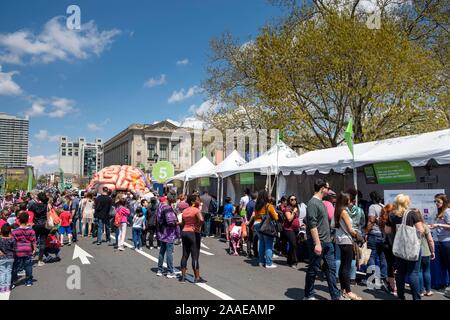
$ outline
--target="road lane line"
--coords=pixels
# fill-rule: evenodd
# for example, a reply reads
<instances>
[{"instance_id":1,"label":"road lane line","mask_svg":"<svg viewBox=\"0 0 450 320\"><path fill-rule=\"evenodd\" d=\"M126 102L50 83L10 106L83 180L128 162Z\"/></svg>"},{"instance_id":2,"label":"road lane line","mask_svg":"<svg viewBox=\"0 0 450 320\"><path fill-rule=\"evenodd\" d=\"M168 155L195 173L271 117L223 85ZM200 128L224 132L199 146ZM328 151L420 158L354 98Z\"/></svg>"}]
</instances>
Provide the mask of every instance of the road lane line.
<instances>
[{"instance_id":1,"label":"road lane line","mask_svg":"<svg viewBox=\"0 0 450 320\"><path fill-rule=\"evenodd\" d=\"M214 254L200 249L200 252L204 254L209 256L213 256Z\"/></svg>"},{"instance_id":2,"label":"road lane line","mask_svg":"<svg viewBox=\"0 0 450 320\"><path fill-rule=\"evenodd\" d=\"M196 283L194 284L198 286L216 296L223 300L235 300L235 299L228 295L204 283ZM142 250L133 250L136 252L153 261L157 263L158 259L145 252ZM188 281L193 282L194 279L192 275L187 275L186 277ZM124 241L124 245L129 248L133 248L134 246ZM167 268L167 264L165 263L162 265ZM115 236L111 236L111 238L115 240ZM179 273L179 270L175 270L178 271L175 273Z\"/></svg>"}]
</instances>

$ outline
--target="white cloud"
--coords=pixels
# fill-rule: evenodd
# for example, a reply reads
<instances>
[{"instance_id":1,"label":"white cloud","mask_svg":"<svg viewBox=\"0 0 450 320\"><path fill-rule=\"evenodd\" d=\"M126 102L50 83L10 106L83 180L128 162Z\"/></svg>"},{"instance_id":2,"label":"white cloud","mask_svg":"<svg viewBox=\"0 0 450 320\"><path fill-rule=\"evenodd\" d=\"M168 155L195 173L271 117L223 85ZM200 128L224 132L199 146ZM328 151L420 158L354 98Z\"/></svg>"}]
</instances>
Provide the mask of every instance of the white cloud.
<instances>
[{"instance_id":1,"label":"white cloud","mask_svg":"<svg viewBox=\"0 0 450 320\"><path fill-rule=\"evenodd\" d=\"M32 117L41 116L45 115L45 108L41 102L34 102L31 108L26 110L25 113L25 117L27 118Z\"/></svg>"},{"instance_id":2,"label":"white cloud","mask_svg":"<svg viewBox=\"0 0 450 320\"><path fill-rule=\"evenodd\" d=\"M29 156L28 159L28 164L32 166L36 169L41 173L51 173L56 171L58 166L58 155L56 154L52 154L50 155L45 155Z\"/></svg>"},{"instance_id":3,"label":"white cloud","mask_svg":"<svg viewBox=\"0 0 450 320\"><path fill-rule=\"evenodd\" d=\"M186 58L182 60L179 60L175 63L178 65L188 65L190 63L188 59Z\"/></svg>"},{"instance_id":4,"label":"white cloud","mask_svg":"<svg viewBox=\"0 0 450 320\"><path fill-rule=\"evenodd\" d=\"M65 17L58 16L53 18L46 23L42 32L38 34L28 30L20 30L12 33L0 34L0 62L15 64L21 64L25 62L40 63L49 63L58 60L63 60L68 61L76 59L86 59L93 55L98 56L112 44L113 40L120 32L116 29L108 30L99 32L95 24L92 20L82 25L80 31L70 30L66 27Z\"/></svg>"},{"instance_id":5,"label":"white cloud","mask_svg":"<svg viewBox=\"0 0 450 320\"><path fill-rule=\"evenodd\" d=\"M74 112L78 111L74 108L75 102L75 101L69 99L63 98L54 97L51 102L53 109L52 111L48 113L48 117L49 116L53 118L62 118L68 114Z\"/></svg>"},{"instance_id":6,"label":"white cloud","mask_svg":"<svg viewBox=\"0 0 450 320\"><path fill-rule=\"evenodd\" d=\"M90 123L87 125L87 129L90 131L94 131L92 132L98 131L102 131L103 129L103 128L94 123Z\"/></svg>"},{"instance_id":7,"label":"white cloud","mask_svg":"<svg viewBox=\"0 0 450 320\"><path fill-rule=\"evenodd\" d=\"M2 67L0 64L0 96L11 96L18 95L22 93L22 90L18 84L13 81L12 77L19 72L14 71L10 72L2 72Z\"/></svg>"},{"instance_id":8,"label":"white cloud","mask_svg":"<svg viewBox=\"0 0 450 320\"><path fill-rule=\"evenodd\" d=\"M204 102L199 106L195 105L195 104L190 106L189 111L190 112L197 116L202 115L206 113L211 110L212 111L217 111L220 107L220 105L219 104L215 104L211 101L213 100L208 100Z\"/></svg>"},{"instance_id":9,"label":"white cloud","mask_svg":"<svg viewBox=\"0 0 450 320\"><path fill-rule=\"evenodd\" d=\"M188 117L184 119L181 122L180 126L184 128L200 129L204 129L206 128L206 124L204 122L193 117Z\"/></svg>"},{"instance_id":10,"label":"white cloud","mask_svg":"<svg viewBox=\"0 0 450 320\"><path fill-rule=\"evenodd\" d=\"M174 103L183 101L197 94L202 92L201 88L197 87L199 86L194 86L190 88L186 91L186 93L184 88L178 91L174 91L168 100L168 103Z\"/></svg>"},{"instance_id":11,"label":"white cloud","mask_svg":"<svg viewBox=\"0 0 450 320\"><path fill-rule=\"evenodd\" d=\"M58 135L50 135L48 131L46 130L39 130L39 132L33 136L40 141L54 142L58 142L60 138L60 136Z\"/></svg>"},{"instance_id":12,"label":"white cloud","mask_svg":"<svg viewBox=\"0 0 450 320\"><path fill-rule=\"evenodd\" d=\"M167 83L166 79L166 75L164 74L162 74L159 79L151 78L144 83L144 86L148 88L151 88L156 86L163 85Z\"/></svg>"}]
</instances>

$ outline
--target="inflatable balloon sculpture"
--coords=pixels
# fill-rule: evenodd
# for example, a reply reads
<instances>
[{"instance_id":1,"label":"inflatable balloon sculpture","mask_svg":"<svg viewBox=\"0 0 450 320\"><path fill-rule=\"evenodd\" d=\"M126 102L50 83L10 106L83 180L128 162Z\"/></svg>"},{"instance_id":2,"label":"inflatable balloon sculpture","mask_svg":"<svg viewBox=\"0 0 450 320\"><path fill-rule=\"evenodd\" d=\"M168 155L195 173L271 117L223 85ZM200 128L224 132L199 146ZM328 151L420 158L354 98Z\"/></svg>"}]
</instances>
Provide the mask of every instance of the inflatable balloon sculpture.
<instances>
[{"instance_id":1,"label":"inflatable balloon sculpture","mask_svg":"<svg viewBox=\"0 0 450 320\"><path fill-rule=\"evenodd\" d=\"M86 190L93 190L99 193L106 186L112 191L127 191L144 193L148 193L150 189L150 183L141 170L135 167L126 165L114 165L103 168L102 170L95 174Z\"/></svg>"}]
</instances>

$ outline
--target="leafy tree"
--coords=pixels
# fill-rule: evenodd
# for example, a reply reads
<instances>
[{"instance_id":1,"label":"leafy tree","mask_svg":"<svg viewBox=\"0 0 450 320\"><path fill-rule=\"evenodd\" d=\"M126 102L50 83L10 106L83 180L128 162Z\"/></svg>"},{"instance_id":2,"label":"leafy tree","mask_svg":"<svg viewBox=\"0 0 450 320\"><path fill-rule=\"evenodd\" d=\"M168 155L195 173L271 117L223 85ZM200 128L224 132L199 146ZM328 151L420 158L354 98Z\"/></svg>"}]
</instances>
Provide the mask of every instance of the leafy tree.
<instances>
[{"instance_id":1,"label":"leafy tree","mask_svg":"<svg viewBox=\"0 0 450 320\"><path fill-rule=\"evenodd\" d=\"M277 1L290 8L290 13L279 23L263 27L255 41L242 45L229 34L224 34L221 38L211 41L212 56L204 86L212 101L224 105L217 111L212 110L202 118L217 128L284 128L287 136L306 150L336 146L343 142L343 132L350 117L354 120L355 141L362 142L434 130L449 127L448 80L448 39L441 30L444 11L441 7L419 7L425 1L415 1L416 6L394 7L394 1L385 0L381 4L383 18L380 30L369 29L366 25L367 13L357 10L359 1L315 1L312 6L298 6L292 1ZM433 29L431 21L435 21L441 25ZM427 16L426 22L412 19ZM411 11L418 14L408 16ZM444 49L436 45L445 45Z\"/></svg>"}]
</instances>

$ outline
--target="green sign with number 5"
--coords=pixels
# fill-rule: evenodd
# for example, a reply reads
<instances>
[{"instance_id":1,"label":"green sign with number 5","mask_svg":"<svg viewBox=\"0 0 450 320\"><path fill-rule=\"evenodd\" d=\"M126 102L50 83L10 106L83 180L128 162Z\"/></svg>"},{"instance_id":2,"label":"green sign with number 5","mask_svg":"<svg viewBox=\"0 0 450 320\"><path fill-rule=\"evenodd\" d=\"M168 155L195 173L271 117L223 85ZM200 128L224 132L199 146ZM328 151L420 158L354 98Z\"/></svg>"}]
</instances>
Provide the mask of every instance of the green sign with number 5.
<instances>
[{"instance_id":1,"label":"green sign with number 5","mask_svg":"<svg viewBox=\"0 0 450 320\"><path fill-rule=\"evenodd\" d=\"M152 179L159 183L163 183L168 179L174 176L174 167L172 163L167 161L159 161L153 166L152 173Z\"/></svg>"}]
</instances>

